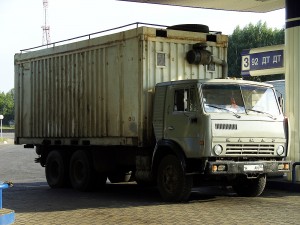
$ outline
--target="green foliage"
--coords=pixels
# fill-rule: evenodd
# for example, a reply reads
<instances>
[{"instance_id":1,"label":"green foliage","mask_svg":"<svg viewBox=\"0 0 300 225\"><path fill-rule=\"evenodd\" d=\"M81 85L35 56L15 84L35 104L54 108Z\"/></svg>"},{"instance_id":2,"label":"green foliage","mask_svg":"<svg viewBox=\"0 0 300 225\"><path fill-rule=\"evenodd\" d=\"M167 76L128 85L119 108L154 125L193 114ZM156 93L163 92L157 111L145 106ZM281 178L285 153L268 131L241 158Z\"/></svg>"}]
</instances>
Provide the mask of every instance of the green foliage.
<instances>
[{"instance_id":1,"label":"green foliage","mask_svg":"<svg viewBox=\"0 0 300 225\"><path fill-rule=\"evenodd\" d=\"M266 22L262 23L260 20L256 25L251 24L251 23L246 26L242 29L238 26L235 29L232 35L229 36L228 57L228 75L234 77L241 77L241 56L242 50L267 46L275 45L284 44L284 29L276 29L268 28ZM258 80L265 79L262 77L255 77L254 79ZM282 75L277 75L278 78L279 76L281 80ZM269 79L272 76L268 76Z\"/></svg>"},{"instance_id":2,"label":"green foliage","mask_svg":"<svg viewBox=\"0 0 300 225\"><path fill-rule=\"evenodd\" d=\"M4 115L3 124L9 125L9 121L14 120L14 89L12 89L12 90L5 94L4 92L0 93L0 115Z\"/></svg>"},{"instance_id":3,"label":"green foliage","mask_svg":"<svg viewBox=\"0 0 300 225\"><path fill-rule=\"evenodd\" d=\"M7 138L1 138L0 136L0 143L4 143L2 142L7 141Z\"/></svg>"}]
</instances>

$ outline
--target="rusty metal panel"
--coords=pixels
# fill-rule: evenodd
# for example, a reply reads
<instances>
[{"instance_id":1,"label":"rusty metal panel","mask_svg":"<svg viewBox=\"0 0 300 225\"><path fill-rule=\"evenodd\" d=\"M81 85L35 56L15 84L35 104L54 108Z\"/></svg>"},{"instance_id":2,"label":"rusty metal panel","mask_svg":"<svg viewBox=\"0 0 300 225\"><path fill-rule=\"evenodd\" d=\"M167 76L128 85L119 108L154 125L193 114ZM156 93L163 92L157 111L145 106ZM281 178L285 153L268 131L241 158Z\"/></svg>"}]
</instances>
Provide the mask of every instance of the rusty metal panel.
<instances>
[{"instance_id":1,"label":"rusty metal panel","mask_svg":"<svg viewBox=\"0 0 300 225\"><path fill-rule=\"evenodd\" d=\"M186 52L191 49L193 44L206 41L206 34L168 30L166 37L156 37L157 28L141 27L135 29L51 48L15 55L16 126L16 139L19 144L25 143L40 144L46 139L50 140L52 144L58 139L67 144L76 139L83 139L90 140L92 144L125 144L142 146L150 140L152 133L152 103L155 84L159 82L174 80L205 78L221 78L221 65L216 65L214 70L208 70L206 65L190 65L185 58ZM207 42L209 50L220 59L226 59L227 49L227 36L219 35L214 42Z\"/></svg>"}]
</instances>

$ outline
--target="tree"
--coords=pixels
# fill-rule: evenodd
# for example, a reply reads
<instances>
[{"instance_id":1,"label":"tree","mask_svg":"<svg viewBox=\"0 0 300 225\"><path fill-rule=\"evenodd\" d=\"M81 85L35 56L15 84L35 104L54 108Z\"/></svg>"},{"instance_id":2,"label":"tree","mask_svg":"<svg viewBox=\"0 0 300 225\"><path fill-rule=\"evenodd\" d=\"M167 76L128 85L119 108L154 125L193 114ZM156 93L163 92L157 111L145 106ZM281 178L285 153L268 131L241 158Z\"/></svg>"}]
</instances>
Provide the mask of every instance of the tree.
<instances>
[{"instance_id":1,"label":"tree","mask_svg":"<svg viewBox=\"0 0 300 225\"><path fill-rule=\"evenodd\" d=\"M8 125L9 121L14 120L14 88L7 93L5 94L4 92L0 93L0 114L4 116L3 123L4 124Z\"/></svg>"},{"instance_id":2,"label":"tree","mask_svg":"<svg viewBox=\"0 0 300 225\"><path fill-rule=\"evenodd\" d=\"M251 23L246 26L242 29L238 26L234 29L233 34L229 36L228 57L228 75L231 77L241 77L241 56L242 50L246 49L255 48L274 45L284 44L284 29L276 29L268 28L266 22L262 23L260 20L255 26ZM272 77L281 77L284 75L273 75L266 77L257 77L251 78L255 80L259 80L263 81Z\"/></svg>"}]
</instances>

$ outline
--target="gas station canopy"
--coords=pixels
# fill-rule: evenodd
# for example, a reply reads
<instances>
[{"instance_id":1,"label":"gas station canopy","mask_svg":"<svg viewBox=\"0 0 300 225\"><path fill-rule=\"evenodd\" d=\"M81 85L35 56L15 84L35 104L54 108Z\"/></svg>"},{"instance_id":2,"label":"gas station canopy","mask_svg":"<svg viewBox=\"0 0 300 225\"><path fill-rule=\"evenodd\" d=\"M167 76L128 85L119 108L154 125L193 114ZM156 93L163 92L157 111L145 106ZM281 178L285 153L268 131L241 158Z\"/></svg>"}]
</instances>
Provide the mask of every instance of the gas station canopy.
<instances>
[{"instance_id":1,"label":"gas station canopy","mask_svg":"<svg viewBox=\"0 0 300 225\"><path fill-rule=\"evenodd\" d=\"M261 13L266 12L277 10L285 7L285 0L120 0L123 1L134 2L147 3L156 4L169 5L189 7L199 8L214 9L227 10L234 11L257 12Z\"/></svg>"}]
</instances>

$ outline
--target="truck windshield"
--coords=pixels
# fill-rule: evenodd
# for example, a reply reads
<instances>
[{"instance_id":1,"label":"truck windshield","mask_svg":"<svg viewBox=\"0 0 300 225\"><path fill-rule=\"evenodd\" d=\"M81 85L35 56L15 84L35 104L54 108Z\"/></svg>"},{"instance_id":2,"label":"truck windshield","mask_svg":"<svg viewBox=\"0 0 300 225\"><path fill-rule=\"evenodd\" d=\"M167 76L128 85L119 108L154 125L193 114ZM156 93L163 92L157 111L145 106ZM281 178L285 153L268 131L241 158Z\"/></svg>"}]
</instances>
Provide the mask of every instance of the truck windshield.
<instances>
[{"instance_id":1,"label":"truck windshield","mask_svg":"<svg viewBox=\"0 0 300 225\"><path fill-rule=\"evenodd\" d=\"M260 114L268 116L272 118L276 117L280 114L280 110L277 103L275 94L272 88L259 86L231 84L227 85L209 84L203 84L202 87L202 91L204 107L204 110L209 113L229 113Z\"/></svg>"}]
</instances>

